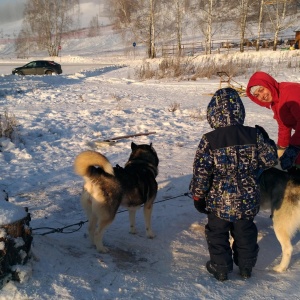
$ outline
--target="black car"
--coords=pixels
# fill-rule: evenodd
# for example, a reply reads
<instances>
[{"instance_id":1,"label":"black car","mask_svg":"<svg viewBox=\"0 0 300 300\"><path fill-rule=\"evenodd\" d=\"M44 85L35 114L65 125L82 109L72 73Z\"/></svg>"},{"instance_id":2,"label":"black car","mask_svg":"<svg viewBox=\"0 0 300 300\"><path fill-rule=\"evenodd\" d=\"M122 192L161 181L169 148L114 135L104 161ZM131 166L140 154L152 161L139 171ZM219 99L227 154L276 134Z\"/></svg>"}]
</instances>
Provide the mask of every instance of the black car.
<instances>
[{"instance_id":1,"label":"black car","mask_svg":"<svg viewBox=\"0 0 300 300\"><path fill-rule=\"evenodd\" d=\"M16 68L12 70L12 74L25 75L44 75L61 74L62 72L61 65L53 61L45 60L39 60L37 61L33 61L21 67Z\"/></svg>"}]
</instances>

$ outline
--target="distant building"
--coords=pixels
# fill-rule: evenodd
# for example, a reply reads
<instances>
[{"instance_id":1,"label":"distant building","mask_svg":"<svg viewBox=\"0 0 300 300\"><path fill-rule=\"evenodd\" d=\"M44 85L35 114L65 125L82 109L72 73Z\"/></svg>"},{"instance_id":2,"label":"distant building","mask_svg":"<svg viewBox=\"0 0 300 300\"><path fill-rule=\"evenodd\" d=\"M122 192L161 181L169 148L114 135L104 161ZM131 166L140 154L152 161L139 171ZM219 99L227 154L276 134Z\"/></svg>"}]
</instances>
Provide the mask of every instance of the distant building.
<instances>
[{"instance_id":1,"label":"distant building","mask_svg":"<svg viewBox=\"0 0 300 300\"><path fill-rule=\"evenodd\" d=\"M299 27L294 30L295 32L295 49L300 49L300 27Z\"/></svg>"}]
</instances>

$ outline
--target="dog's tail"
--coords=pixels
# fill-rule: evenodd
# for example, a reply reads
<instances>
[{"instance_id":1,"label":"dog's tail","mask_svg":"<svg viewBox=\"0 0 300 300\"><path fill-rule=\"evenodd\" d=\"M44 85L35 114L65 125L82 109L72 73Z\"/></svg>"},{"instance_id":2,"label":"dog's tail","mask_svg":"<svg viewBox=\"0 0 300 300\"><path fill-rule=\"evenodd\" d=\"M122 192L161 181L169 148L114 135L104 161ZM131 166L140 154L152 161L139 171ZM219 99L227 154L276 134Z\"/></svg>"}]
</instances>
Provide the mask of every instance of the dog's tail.
<instances>
[{"instance_id":1,"label":"dog's tail","mask_svg":"<svg viewBox=\"0 0 300 300\"><path fill-rule=\"evenodd\" d=\"M74 167L75 173L81 176L91 177L93 176L95 171L98 168L102 169L105 172L114 176L114 171L112 166L106 157L100 153L99 153L95 151L84 151L77 156L74 163Z\"/></svg>"}]
</instances>

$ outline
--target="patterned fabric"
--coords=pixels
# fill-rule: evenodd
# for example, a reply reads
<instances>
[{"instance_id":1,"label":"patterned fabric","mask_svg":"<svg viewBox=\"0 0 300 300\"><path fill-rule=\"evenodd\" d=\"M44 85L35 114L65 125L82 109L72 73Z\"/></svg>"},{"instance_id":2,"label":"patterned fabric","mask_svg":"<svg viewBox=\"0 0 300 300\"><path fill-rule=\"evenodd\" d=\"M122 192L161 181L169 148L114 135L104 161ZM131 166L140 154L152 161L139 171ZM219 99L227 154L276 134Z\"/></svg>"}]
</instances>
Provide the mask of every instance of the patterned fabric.
<instances>
[{"instance_id":1,"label":"patterned fabric","mask_svg":"<svg viewBox=\"0 0 300 300\"><path fill-rule=\"evenodd\" d=\"M206 209L221 218L230 221L235 221L242 218L249 219L253 218L259 211L260 194L259 191L258 178L260 174L264 169L269 168L277 164L277 149L274 141L269 138L266 132L262 128L243 126L245 116L245 112L243 104L237 92L230 88L225 88L217 91L210 102L207 109L207 118L210 126L216 130L203 135L196 152L193 168L193 176L190 185L190 189L193 195L206 200L207 205Z\"/></svg>"},{"instance_id":2,"label":"patterned fabric","mask_svg":"<svg viewBox=\"0 0 300 300\"><path fill-rule=\"evenodd\" d=\"M233 89L229 88L224 88L226 89L221 89L216 92L212 98L208 106L207 111L207 119L210 126L215 129L221 127L232 125L243 124L245 117L245 111L244 106L237 92Z\"/></svg>"}]
</instances>

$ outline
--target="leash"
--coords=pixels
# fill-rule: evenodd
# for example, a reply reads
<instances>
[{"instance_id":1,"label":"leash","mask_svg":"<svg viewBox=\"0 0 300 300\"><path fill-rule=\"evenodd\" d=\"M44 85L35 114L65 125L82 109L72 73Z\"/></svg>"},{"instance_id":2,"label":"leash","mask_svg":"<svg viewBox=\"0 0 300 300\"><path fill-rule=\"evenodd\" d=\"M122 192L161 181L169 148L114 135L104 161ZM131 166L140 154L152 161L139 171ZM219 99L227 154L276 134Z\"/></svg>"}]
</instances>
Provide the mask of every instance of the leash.
<instances>
[{"instance_id":1,"label":"leash","mask_svg":"<svg viewBox=\"0 0 300 300\"><path fill-rule=\"evenodd\" d=\"M39 235L43 236L49 234L55 233L59 233L68 234L73 233L80 230L83 225L89 221L87 220L83 221L81 221L77 223L69 225L59 228L45 227L33 228L32 231L41 230L48 230L47 232L41 233L36 233L32 235ZM178 198L184 196L188 196L186 197L192 198L190 192L186 192L177 196L171 197L166 198L162 200L154 202L154 204L163 202L168 201L172 199ZM118 211L117 214L122 213L128 211L126 210L120 210L122 211ZM69 229L74 226L78 226L78 228L73 229ZM143 206L142 204L141 207Z\"/></svg>"},{"instance_id":2,"label":"leash","mask_svg":"<svg viewBox=\"0 0 300 300\"><path fill-rule=\"evenodd\" d=\"M32 231L39 230L43 230L47 229L51 230L43 233L37 234L39 233L33 234L35 235L45 235L53 233L62 233L67 234L75 232L80 230L83 225L87 222L89 221L87 220L85 221L81 221L77 223L65 226L66 227L57 228L45 227L41 227L32 229ZM66 231L64 230L74 226L79 226L78 228L70 230L71 231Z\"/></svg>"}]
</instances>

